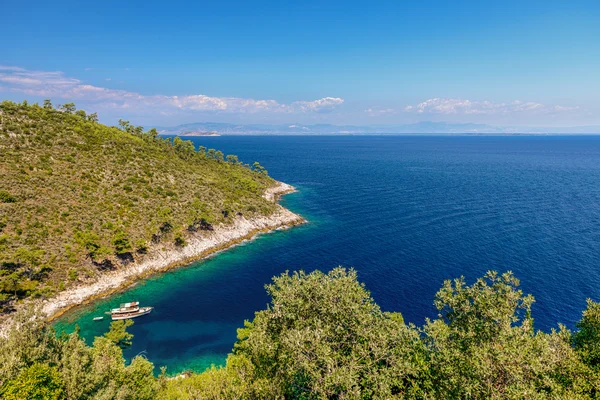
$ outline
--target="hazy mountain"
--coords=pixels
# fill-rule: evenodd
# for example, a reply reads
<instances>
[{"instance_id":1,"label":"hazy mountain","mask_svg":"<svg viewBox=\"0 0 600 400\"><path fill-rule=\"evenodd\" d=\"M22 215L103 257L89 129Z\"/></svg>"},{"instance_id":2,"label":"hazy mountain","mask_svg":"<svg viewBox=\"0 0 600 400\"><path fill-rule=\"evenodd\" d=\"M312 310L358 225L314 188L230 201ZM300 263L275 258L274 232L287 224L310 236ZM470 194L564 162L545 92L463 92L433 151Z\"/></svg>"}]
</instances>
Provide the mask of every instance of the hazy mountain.
<instances>
[{"instance_id":1,"label":"hazy mountain","mask_svg":"<svg viewBox=\"0 0 600 400\"><path fill-rule=\"evenodd\" d=\"M239 124L204 122L191 123L170 127L161 127L157 128L162 135L169 135L192 136L213 134L224 135L308 135L357 134L471 134L475 135L482 134L559 134L563 133L580 134L600 134L600 126L586 126L550 128L546 127L524 127L496 126L484 124L468 123L453 123L424 121L411 124L389 125L347 125L315 124L311 125L299 124Z\"/></svg>"}]
</instances>

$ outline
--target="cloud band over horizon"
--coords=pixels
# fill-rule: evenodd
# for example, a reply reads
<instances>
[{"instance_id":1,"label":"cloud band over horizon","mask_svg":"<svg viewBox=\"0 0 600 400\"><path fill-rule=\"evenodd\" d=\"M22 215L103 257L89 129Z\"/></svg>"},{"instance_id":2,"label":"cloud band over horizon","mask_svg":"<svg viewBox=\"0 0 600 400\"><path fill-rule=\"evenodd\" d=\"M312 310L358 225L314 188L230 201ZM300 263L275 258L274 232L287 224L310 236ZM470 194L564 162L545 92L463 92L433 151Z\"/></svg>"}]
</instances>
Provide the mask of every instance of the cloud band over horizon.
<instances>
[{"instance_id":1,"label":"cloud band over horizon","mask_svg":"<svg viewBox=\"0 0 600 400\"><path fill-rule=\"evenodd\" d=\"M202 94L177 96L157 95L147 95L125 90L108 88L86 84L78 79L65 76L64 72L56 71L35 71L13 66L0 66L0 91L16 92L38 97L67 99L71 101L80 100L105 108L122 109L139 109L152 110L158 108L169 110L240 113L274 112L279 113L324 113L329 112L344 103L344 99L337 97L326 97L311 101L295 101L288 104L282 103L275 100L258 100L250 98L226 97L214 97Z\"/></svg>"},{"instance_id":2,"label":"cloud band over horizon","mask_svg":"<svg viewBox=\"0 0 600 400\"><path fill-rule=\"evenodd\" d=\"M503 102L497 103L489 101L473 101L460 99L444 98L432 98L413 106L409 105L404 108L404 112L415 112L421 114L427 113L436 114L491 115L517 113L554 113L575 110L579 109L579 106L571 107L557 105L549 106L538 102L516 100L506 103Z\"/></svg>"},{"instance_id":3,"label":"cloud band over horizon","mask_svg":"<svg viewBox=\"0 0 600 400\"><path fill-rule=\"evenodd\" d=\"M190 117L201 114L207 117L221 115L221 119L230 118L244 119L254 115L267 122L277 119L319 119L323 122L331 122L331 118L343 121L357 117L359 110L351 110L343 98L330 96L310 101L301 100L283 103L273 99L261 99L234 97L219 97L202 94L170 95L157 94L145 95L138 92L92 85L59 71L30 70L17 66L0 66L0 92L17 93L38 98L63 99L67 101L80 101L84 103L84 108L90 107L111 114L139 115L148 118L156 116L168 116L172 119L185 116ZM374 106L364 109L362 114L371 121L375 118L382 122L390 122L390 118L413 119L418 116L434 119L441 117L497 118L555 116L579 110L578 106L547 105L538 102L516 100L508 102L497 102L435 97L428 99L417 104L394 107Z\"/></svg>"}]
</instances>

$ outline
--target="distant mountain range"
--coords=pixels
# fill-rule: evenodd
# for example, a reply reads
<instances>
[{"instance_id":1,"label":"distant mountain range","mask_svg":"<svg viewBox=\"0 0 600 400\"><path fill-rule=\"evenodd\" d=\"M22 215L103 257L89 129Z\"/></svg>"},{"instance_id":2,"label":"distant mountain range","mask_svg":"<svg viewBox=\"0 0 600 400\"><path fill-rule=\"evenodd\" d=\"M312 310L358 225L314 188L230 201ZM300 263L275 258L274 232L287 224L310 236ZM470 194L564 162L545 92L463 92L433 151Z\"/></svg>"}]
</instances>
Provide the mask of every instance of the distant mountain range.
<instances>
[{"instance_id":1,"label":"distant mountain range","mask_svg":"<svg viewBox=\"0 0 600 400\"><path fill-rule=\"evenodd\" d=\"M311 125L299 124L239 124L202 122L178 125L173 127L157 127L161 135L199 136L208 135L346 135L373 134L383 135L402 134L466 134L470 135L491 134L600 134L600 126L585 126L552 128L546 127L518 127L496 126L484 124L468 123L420 122L412 124L392 125L347 125L315 124Z\"/></svg>"}]
</instances>

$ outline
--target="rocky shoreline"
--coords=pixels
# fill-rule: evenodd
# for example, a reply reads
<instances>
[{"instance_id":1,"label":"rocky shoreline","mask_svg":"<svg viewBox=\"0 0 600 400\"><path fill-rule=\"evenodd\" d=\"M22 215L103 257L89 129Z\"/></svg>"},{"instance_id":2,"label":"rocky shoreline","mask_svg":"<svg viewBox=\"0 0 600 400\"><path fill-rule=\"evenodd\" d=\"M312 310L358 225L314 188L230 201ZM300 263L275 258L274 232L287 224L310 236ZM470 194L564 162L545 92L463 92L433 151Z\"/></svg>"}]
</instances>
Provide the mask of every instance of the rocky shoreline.
<instances>
[{"instance_id":1,"label":"rocky shoreline","mask_svg":"<svg viewBox=\"0 0 600 400\"><path fill-rule=\"evenodd\" d=\"M59 293L54 297L43 300L40 304L42 312L51 320L55 319L69 310L80 305L87 304L97 299L125 289L140 280L159 272L163 272L177 267L185 265L236 245L257 235L279 229L284 229L307 222L302 217L278 205L276 211L271 215L248 219L238 215L232 224L215 226L210 233L204 232L192 234L186 238L187 245L183 247L175 247L150 249L147 256L139 262L134 262L115 271L105 273L99 276L94 282L84 283ZM276 186L267 189L264 195L266 199L275 202L283 195L295 191L294 187L279 181Z\"/></svg>"}]
</instances>

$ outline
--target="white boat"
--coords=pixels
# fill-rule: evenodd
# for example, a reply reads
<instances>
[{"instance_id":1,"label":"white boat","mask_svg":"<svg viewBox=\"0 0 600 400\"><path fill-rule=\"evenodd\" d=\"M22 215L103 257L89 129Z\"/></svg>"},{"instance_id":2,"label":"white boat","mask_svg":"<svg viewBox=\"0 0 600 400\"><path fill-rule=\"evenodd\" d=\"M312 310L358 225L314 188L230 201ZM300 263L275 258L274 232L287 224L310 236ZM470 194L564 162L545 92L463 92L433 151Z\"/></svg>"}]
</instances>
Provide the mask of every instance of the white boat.
<instances>
[{"instance_id":1,"label":"white boat","mask_svg":"<svg viewBox=\"0 0 600 400\"><path fill-rule=\"evenodd\" d=\"M120 307L112 309L109 313L112 320L121 320L133 318L148 314L152 311L153 307L140 307L138 302L132 302L120 304Z\"/></svg>"},{"instance_id":2,"label":"white boat","mask_svg":"<svg viewBox=\"0 0 600 400\"><path fill-rule=\"evenodd\" d=\"M102 316L97 316L99 317L94 317L93 320L95 321L99 321L104 319L104 317Z\"/></svg>"}]
</instances>

